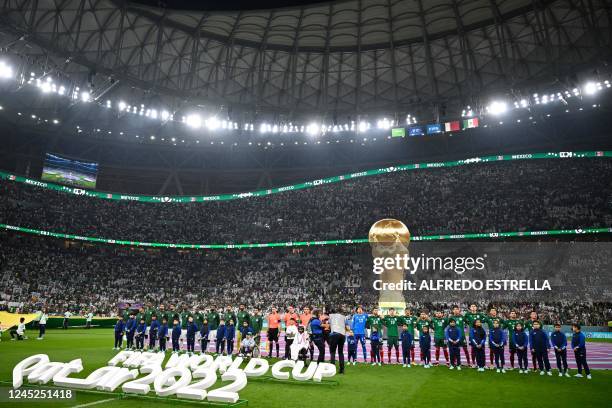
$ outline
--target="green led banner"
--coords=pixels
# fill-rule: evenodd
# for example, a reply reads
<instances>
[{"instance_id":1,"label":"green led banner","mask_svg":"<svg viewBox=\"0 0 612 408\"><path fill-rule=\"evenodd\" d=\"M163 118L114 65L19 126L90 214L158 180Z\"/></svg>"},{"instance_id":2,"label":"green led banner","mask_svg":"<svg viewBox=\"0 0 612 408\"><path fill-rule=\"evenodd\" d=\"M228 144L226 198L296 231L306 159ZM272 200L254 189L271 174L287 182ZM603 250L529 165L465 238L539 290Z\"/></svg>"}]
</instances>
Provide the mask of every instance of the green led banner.
<instances>
[{"instance_id":1,"label":"green led banner","mask_svg":"<svg viewBox=\"0 0 612 408\"><path fill-rule=\"evenodd\" d=\"M320 179L297 184L257 191L209 196L164 196L132 195L106 192L70 187L28 178L5 172L0 172L0 179L8 180L27 184L71 194L114 200L134 201L156 203L180 203L218 201L222 201L264 196L284 192L304 189L358 178L411 170L437 168L445 168L482 163L524 160L579 158L593 158L612 157L612 151L579 151L577 152L555 152L500 155L470 158L454 161L419 163L391 166Z\"/></svg>"},{"instance_id":2,"label":"green led banner","mask_svg":"<svg viewBox=\"0 0 612 408\"><path fill-rule=\"evenodd\" d=\"M175 243L143 242L111 239L52 232L4 224L0 224L0 229L15 231L35 235L81 241L141 247L192 249L238 249L284 247L292 247L359 244L369 243L367 238L336 240L308 241L261 243L223 244L197 244ZM472 233L441 235L419 236L410 237L412 241L432 241L474 239L491 239L513 237L529 237L563 235L576 235L606 233L612 233L612 228L586 228L582 229L572 229L537 231L524 231L488 233Z\"/></svg>"}]
</instances>

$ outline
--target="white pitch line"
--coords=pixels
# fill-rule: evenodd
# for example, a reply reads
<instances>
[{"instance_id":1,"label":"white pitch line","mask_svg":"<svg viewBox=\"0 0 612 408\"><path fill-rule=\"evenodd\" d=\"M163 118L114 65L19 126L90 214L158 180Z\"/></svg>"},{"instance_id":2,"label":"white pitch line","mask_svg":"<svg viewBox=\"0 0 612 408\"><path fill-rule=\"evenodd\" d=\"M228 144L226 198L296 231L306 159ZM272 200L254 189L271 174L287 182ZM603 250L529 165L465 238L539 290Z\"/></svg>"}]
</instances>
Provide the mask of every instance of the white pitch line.
<instances>
[{"instance_id":1,"label":"white pitch line","mask_svg":"<svg viewBox=\"0 0 612 408\"><path fill-rule=\"evenodd\" d=\"M74 406L74 408L79 408L92 406L104 403L118 399L120 398L118 397L114 398L112 398L101 400L96 401L84 404Z\"/></svg>"}]
</instances>

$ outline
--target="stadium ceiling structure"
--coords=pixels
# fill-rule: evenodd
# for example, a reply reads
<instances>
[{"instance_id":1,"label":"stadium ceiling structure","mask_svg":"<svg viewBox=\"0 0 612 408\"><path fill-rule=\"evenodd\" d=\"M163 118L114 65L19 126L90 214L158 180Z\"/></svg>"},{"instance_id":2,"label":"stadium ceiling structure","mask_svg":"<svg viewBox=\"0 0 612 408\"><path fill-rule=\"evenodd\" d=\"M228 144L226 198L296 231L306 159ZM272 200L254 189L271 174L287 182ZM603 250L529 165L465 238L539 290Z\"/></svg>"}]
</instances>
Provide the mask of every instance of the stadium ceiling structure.
<instances>
[{"instance_id":1,"label":"stadium ceiling structure","mask_svg":"<svg viewBox=\"0 0 612 408\"><path fill-rule=\"evenodd\" d=\"M572 87L580 73L604 70L612 55L611 6L606 0L354 0L314 3L274 9L190 10L152 7L142 2L114 0L6 0L0 15L0 44L5 51L16 53L83 84L90 83L100 93L173 101L174 106L187 103L203 105L213 110L290 118L308 115L326 117L375 113L403 113L426 109L440 115L491 96L528 92L530 87L559 83Z\"/></svg>"}]
</instances>

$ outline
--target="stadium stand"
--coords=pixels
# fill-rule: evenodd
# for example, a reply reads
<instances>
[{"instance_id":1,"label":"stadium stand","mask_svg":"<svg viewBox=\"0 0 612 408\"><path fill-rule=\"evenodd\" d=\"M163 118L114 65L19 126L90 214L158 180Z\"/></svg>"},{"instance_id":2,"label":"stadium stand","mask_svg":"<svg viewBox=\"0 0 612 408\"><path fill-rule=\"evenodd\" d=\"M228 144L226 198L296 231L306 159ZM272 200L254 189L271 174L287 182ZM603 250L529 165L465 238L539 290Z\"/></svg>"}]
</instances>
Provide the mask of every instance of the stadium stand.
<instances>
[{"instance_id":1,"label":"stadium stand","mask_svg":"<svg viewBox=\"0 0 612 408\"><path fill-rule=\"evenodd\" d=\"M4 181L0 183L0 214L3 222L12 225L80 235L139 241L214 243L259 242L335 239L351 239L363 236L374 220L386 217L396 217L407 222L413 235L430 234L508 231L609 226L612 222L610 208L612 204L612 161L605 159L568 160L486 164L457 168L424 170L380 175L298 191L290 191L267 197L258 197L225 202L152 204L132 202L115 202L52 191L34 186Z\"/></svg>"},{"instance_id":2,"label":"stadium stand","mask_svg":"<svg viewBox=\"0 0 612 408\"><path fill-rule=\"evenodd\" d=\"M37 310L44 305L51 314L63 314L67 309L78 315L93 309L100 316L115 315L118 304L174 304L180 311L184 308L190 311L235 306L241 303L267 311L274 305L283 309L287 305L323 307L330 303L348 311L361 303L368 311L377 306L378 294L368 283L371 276L371 265L359 261L363 256L354 247L339 247L319 248L308 251L284 249L268 249L257 251L189 251L149 250L93 245L84 245L45 238L38 238L2 233L0 237L3 247L0 257L0 295L5 305L9 302L19 304L24 312ZM586 325L603 325L612 318L612 304L600 301L581 301L565 299L552 302L544 302L524 297L519 301L511 300L492 302L489 294L470 298L484 310L494 304L502 314L515 309L526 318L536 305L543 321L548 324L558 321L569 323L577 319ZM466 295L462 293L456 300L436 301L441 296L435 293L433 298L409 302L414 309L442 310L448 313L455 302L467 310ZM597 276L584 277L594 286L601 284ZM512 267L507 273L516 275L517 269Z\"/></svg>"}]
</instances>

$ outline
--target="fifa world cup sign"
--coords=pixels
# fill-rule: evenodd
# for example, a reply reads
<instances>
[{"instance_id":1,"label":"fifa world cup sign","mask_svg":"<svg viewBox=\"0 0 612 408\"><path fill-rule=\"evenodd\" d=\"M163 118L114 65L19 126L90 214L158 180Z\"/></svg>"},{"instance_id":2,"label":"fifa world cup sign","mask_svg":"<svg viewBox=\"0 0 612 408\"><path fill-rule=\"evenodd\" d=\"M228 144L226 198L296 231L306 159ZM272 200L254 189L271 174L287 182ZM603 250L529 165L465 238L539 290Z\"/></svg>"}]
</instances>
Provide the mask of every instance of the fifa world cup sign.
<instances>
[{"instance_id":1,"label":"fifa world cup sign","mask_svg":"<svg viewBox=\"0 0 612 408\"><path fill-rule=\"evenodd\" d=\"M408 256L408 247L410 240L410 232L404 223L396 219L386 218L378 221L371 226L369 233L369 241L372 251L372 255L374 259L382 259ZM402 285L395 285L393 283L402 282L404 278L404 269L394 266L383 270L379 277L380 281L379 298L379 308L384 309L388 309L392 307L396 309L403 309L406 305Z\"/></svg>"},{"instance_id":2,"label":"fifa world cup sign","mask_svg":"<svg viewBox=\"0 0 612 408\"><path fill-rule=\"evenodd\" d=\"M175 396L180 399L228 403L236 403L239 399L238 392L247 386L247 379L263 376L270 371L273 378L280 380L288 380L321 382L324 377L333 377L337 372L334 364L312 362L306 367L304 361L282 360L270 365L266 359L250 358L243 367L243 357L220 356L202 355L173 354L163 366L165 354L159 353L132 351L121 351L110 360L107 366L98 368L84 378L73 376L84 370L82 360L78 358L68 362L51 362L47 354L38 354L25 358L13 368L13 389L21 388L25 378L28 383L42 385L51 383L57 386L71 389L113 391L120 389L125 393L142 395L153 393L161 397ZM228 383L220 387L215 386L219 378Z\"/></svg>"}]
</instances>

